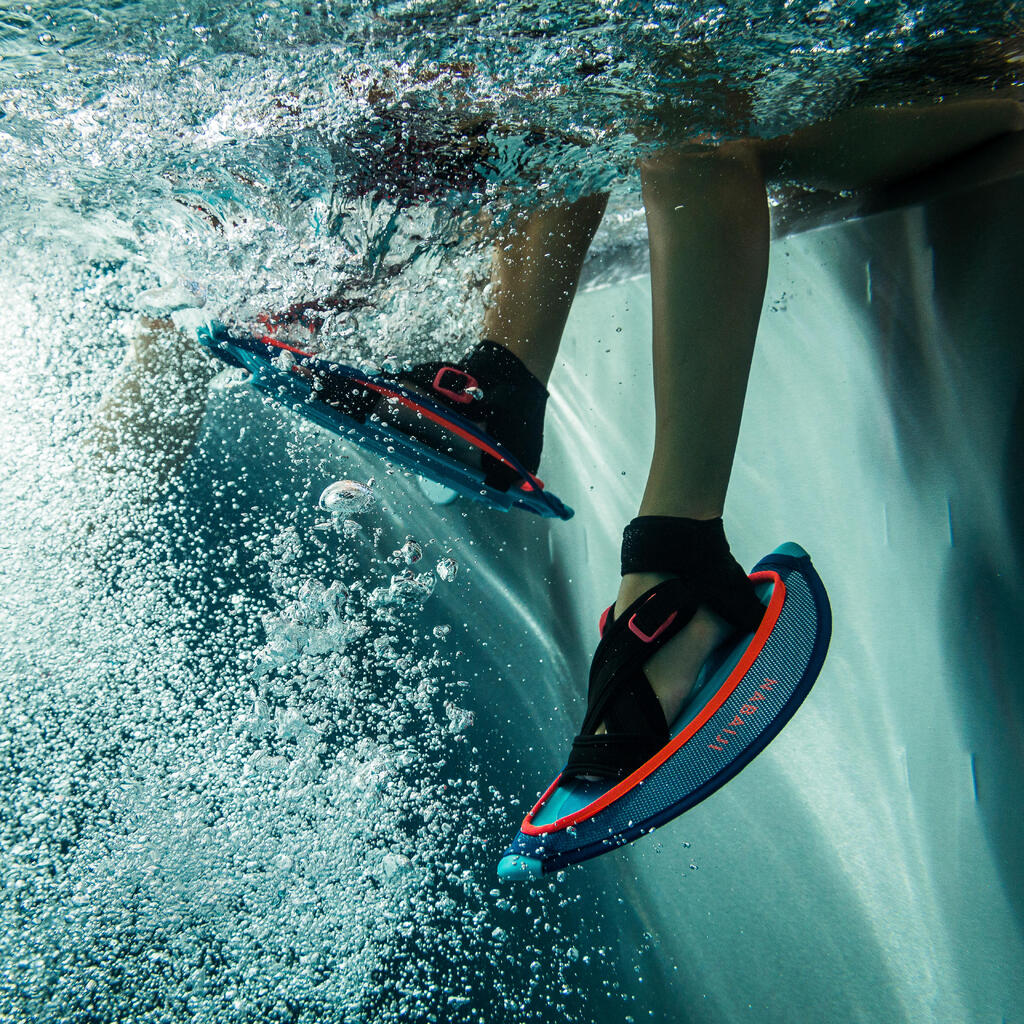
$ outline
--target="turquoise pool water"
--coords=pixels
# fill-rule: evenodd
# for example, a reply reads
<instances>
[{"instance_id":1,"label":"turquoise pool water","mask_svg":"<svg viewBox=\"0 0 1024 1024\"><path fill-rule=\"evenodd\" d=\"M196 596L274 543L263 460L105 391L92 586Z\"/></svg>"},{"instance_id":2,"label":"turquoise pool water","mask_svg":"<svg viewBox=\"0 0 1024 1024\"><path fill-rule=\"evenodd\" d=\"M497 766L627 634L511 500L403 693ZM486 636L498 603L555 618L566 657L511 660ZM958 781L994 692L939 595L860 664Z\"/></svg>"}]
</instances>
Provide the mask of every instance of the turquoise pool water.
<instances>
[{"instance_id":1,"label":"turquoise pool water","mask_svg":"<svg viewBox=\"0 0 1024 1024\"><path fill-rule=\"evenodd\" d=\"M1014 5L343 5L8 5L0 16L2 326L0 602L0 1019L16 1021L758 1021L1019 1021L1024 1013L1024 843L1017 806L1024 729L1020 703L1024 351L1020 348L1020 178L777 241L726 518L734 551L745 565L788 538L812 552L836 616L831 654L812 696L771 748L715 797L632 847L531 887L499 886L494 865L523 814L559 766L579 719L597 619L615 589L619 533L639 502L652 434L649 295L634 159L656 142L659 103L685 111L695 133L773 135L812 123L884 79L892 97L911 94L931 70L985 85L1013 74ZM578 513L569 524L426 500L416 481L280 412L228 378L215 380L194 450L169 489L140 489L129 473L103 479L83 454L83 436L142 313L176 304L182 342L204 316L245 318L329 292L345 300L325 330L334 350L371 363L463 348L476 334L489 241L496 224L551 190L580 195L598 186L613 190L554 371L541 475ZM442 157L454 123L481 122L491 145L482 171ZM366 507L333 518L316 505L325 486L345 479L369 489ZM753 102L739 111L725 97L746 90ZM977 40L1002 40L998 62Z\"/></svg>"}]
</instances>

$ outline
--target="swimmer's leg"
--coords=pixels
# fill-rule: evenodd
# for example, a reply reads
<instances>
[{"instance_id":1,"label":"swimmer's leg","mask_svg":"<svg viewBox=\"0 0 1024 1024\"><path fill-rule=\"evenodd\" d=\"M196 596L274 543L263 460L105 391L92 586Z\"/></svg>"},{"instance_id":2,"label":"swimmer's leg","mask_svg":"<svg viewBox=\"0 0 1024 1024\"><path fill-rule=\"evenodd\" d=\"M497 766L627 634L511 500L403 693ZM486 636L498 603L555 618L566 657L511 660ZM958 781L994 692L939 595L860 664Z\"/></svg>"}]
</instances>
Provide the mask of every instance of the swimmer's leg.
<instances>
[{"instance_id":1,"label":"swimmer's leg","mask_svg":"<svg viewBox=\"0 0 1024 1024\"><path fill-rule=\"evenodd\" d=\"M591 671L587 715L567 765L569 775L624 777L668 741L670 724L677 718L710 652L736 630L755 630L763 612L748 578L729 553L721 520L736 444L767 275L769 236L767 197L756 149L742 142L709 150L661 153L640 165L651 257L656 434L654 452L639 516L623 532L622 579L610 622L629 614L628 629L611 629L607 617L601 627L610 640L600 646ZM655 653L636 666L637 637ZM656 621L647 625L643 610L651 600ZM655 642L663 632L671 638Z\"/></svg>"},{"instance_id":2,"label":"swimmer's leg","mask_svg":"<svg viewBox=\"0 0 1024 1024\"><path fill-rule=\"evenodd\" d=\"M573 202L546 207L514 222L496 242L492 264L492 300L485 314L483 337L506 348L519 358L536 378L546 385L551 373L587 251L604 213L608 195L594 194Z\"/></svg>"},{"instance_id":3,"label":"swimmer's leg","mask_svg":"<svg viewBox=\"0 0 1024 1024\"><path fill-rule=\"evenodd\" d=\"M703 537L722 513L735 450L767 275L769 244L769 214L763 178L755 149L741 142L702 152L661 154L640 165L649 234L653 308L653 349L656 426L655 447L639 518L627 533L646 537L646 525L654 525L658 543L644 544L645 558L630 558L624 544L624 569L643 567L643 571L627 571L622 579L615 606L616 617L652 586L685 570L666 555L662 572L645 553L673 533L671 520L656 517L700 521L701 527L679 522L679 550L686 550L690 537ZM709 652L735 628L702 604L688 625L648 661L643 668L669 724L676 718ZM741 570L737 571L726 549L713 568L722 583L740 592L733 595L748 614L753 591ZM708 581L696 581L696 589L703 592Z\"/></svg>"},{"instance_id":4,"label":"swimmer's leg","mask_svg":"<svg viewBox=\"0 0 1024 1024\"><path fill-rule=\"evenodd\" d=\"M768 207L763 179L754 150L739 142L702 153L658 155L640 166L649 236L653 314L653 356L656 423L655 449L640 513L710 518L721 515L730 475L767 276L769 237Z\"/></svg>"},{"instance_id":5,"label":"swimmer's leg","mask_svg":"<svg viewBox=\"0 0 1024 1024\"><path fill-rule=\"evenodd\" d=\"M478 383L481 400L465 403L431 387L443 363L419 364L399 379L470 419L510 450L532 472L536 472L541 453L548 380L553 367L589 245L599 225L608 196L599 194L533 211L510 225L495 242L492 260L492 296L484 317L483 339L468 356L453 365ZM433 429L399 407L380 412L388 421L465 464L486 470L488 483L503 489L519 481L518 475L443 428ZM458 375L448 374L444 381L458 382Z\"/></svg>"},{"instance_id":6,"label":"swimmer's leg","mask_svg":"<svg viewBox=\"0 0 1024 1024\"><path fill-rule=\"evenodd\" d=\"M1012 97L951 99L940 103L909 104L900 106L853 108L815 126L764 143L761 156L768 179L784 180L833 191L862 189L889 183L935 166L998 136L1024 130L1024 104Z\"/></svg>"},{"instance_id":7,"label":"swimmer's leg","mask_svg":"<svg viewBox=\"0 0 1024 1024\"><path fill-rule=\"evenodd\" d=\"M744 144L729 144L712 151L654 157L640 166L650 245L653 315L653 351L656 428L654 452L639 515L711 520L722 515L741 419L748 378L767 277L769 245L769 214L763 178L755 150ZM708 653L731 629L724 621L702 606L688 626L647 663L644 670L670 723L677 715ZM616 599L616 614L668 574L645 572L624 575Z\"/></svg>"}]
</instances>

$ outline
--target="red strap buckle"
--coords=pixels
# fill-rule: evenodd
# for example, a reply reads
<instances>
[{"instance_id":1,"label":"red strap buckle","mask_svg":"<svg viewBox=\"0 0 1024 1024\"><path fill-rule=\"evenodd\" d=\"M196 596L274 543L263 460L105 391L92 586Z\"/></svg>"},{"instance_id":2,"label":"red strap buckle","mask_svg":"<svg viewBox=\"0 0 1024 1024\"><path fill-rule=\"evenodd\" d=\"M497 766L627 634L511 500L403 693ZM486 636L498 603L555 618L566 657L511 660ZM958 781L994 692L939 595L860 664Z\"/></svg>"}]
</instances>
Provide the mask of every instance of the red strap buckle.
<instances>
[{"instance_id":1,"label":"red strap buckle","mask_svg":"<svg viewBox=\"0 0 1024 1024\"><path fill-rule=\"evenodd\" d=\"M474 377L460 368L451 366L445 366L438 370L432 385L434 390L454 401L463 404L473 402L473 395L466 393L468 389L478 387L478 382ZM455 380L450 382L454 386L461 381L461 390L454 390L443 382L451 379L446 375L454 375Z\"/></svg>"},{"instance_id":2,"label":"red strap buckle","mask_svg":"<svg viewBox=\"0 0 1024 1024\"><path fill-rule=\"evenodd\" d=\"M677 611L672 611L657 628L647 635L637 623L637 616L646 610L646 606L656 595L651 595L647 602L630 617L627 628L644 643L650 643L657 639L672 623L678 615Z\"/></svg>"}]
</instances>

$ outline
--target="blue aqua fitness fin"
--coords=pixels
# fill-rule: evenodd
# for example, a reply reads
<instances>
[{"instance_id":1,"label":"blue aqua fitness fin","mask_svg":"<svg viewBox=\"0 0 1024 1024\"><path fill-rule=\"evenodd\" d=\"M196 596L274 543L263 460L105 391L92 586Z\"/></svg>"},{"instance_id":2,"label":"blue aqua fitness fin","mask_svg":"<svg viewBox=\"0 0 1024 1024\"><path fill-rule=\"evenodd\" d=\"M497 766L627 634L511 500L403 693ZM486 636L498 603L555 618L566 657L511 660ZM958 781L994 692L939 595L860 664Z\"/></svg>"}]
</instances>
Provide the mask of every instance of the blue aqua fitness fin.
<instances>
[{"instance_id":1,"label":"blue aqua fitness fin","mask_svg":"<svg viewBox=\"0 0 1024 1024\"><path fill-rule=\"evenodd\" d=\"M370 376L350 366L326 361L267 335L260 337L229 331L223 324L213 323L198 328L199 341L227 364L248 370L251 384L277 402L332 433L366 449L436 485L501 510L520 508L545 517L570 519L574 511L563 503L505 446L464 415L418 390L406 386L390 375ZM444 366L434 379L433 388L457 402L467 401L465 383L472 378L457 366ZM454 442L473 450L502 471L508 486L496 486L490 474L439 449ZM401 412L402 426L386 421L389 409ZM409 431L406 425L432 439L433 445Z\"/></svg>"},{"instance_id":2,"label":"blue aqua fitness fin","mask_svg":"<svg viewBox=\"0 0 1024 1024\"><path fill-rule=\"evenodd\" d=\"M750 575L767 610L758 631L733 637L713 653L702 669L691 699L671 728L671 742L623 780L573 778L565 782L560 774L525 818L519 832L498 865L498 876L508 879L535 878L616 849L664 824L705 799L736 775L780 732L810 691L824 663L831 635L831 612L825 589L803 548L788 542L761 560Z\"/></svg>"}]
</instances>

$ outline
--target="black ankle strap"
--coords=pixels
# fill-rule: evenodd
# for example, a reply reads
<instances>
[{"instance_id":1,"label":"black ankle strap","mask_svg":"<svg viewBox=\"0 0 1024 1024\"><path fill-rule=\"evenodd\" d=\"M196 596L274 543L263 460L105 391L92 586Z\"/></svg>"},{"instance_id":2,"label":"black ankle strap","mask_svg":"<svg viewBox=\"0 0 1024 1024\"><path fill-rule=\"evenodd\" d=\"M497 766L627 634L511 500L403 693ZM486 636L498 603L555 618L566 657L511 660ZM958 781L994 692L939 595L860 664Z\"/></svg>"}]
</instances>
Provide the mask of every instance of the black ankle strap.
<instances>
[{"instance_id":1,"label":"black ankle strap","mask_svg":"<svg viewBox=\"0 0 1024 1024\"><path fill-rule=\"evenodd\" d=\"M621 557L621 573L656 572L678 575L690 584L703 603L727 621L744 630L755 631L763 616L764 608L757 598L752 583L731 554L721 518L702 520L665 516L640 516L631 521L624 530Z\"/></svg>"},{"instance_id":2,"label":"black ankle strap","mask_svg":"<svg viewBox=\"0 0 1024 1024\"><path fill-rule=\"evenodd\" d=\"M621 553L621 575L639 572L661 572L687 575L730 555L722 518L703 520L666 516L641 516L632 520L624 529Z\"/></svg>"},{"instance_id":3,"label":"black ankle strap","mask_svg":"<svg viewBox=\"0 0 1024 1024\"><path fill-rule=\"evenodd\" d=\"M462 364L468 372L478 379L482 388L486 384L503 384L534 395L542 394L546 398L547 392L543 384L535 377L518 357L505 347L492 341L485 339L479 342L465 359Z\"/></svg>"},{"instance_id":4,"label":"black ankle strap","mask_svg":"<svg viewBox=\"0 0 1024 1024\"><path fill-rule=\"evenodd\" d=\"M512 352L495 342L483 340L465 357L457 362L436 361L417 365L397 375L399 380L410 382L426 391L431 397L467 417L482 423L487 432L510 451L530 473L536 473L540 460L543 436L543 425L548 395L547 389ZM485 453L482 461L487 483L503 491L521 482L520 475L504 463ZM470 398L469 388L478 389L479 397Z\"/></svg>"},{"instance_id":5,"label":"black ankle strap","mask_svg":"<svg viewBox=\"0 0 1024 1024\"><path fill-rule=\"evenodd\" d=\"M474 349L465 363L467 371L477 379L483 394L481 405L486 417L487 429L496 439L514 453L531 473L536 472L540 462L543 437L543 425L548 397L548 390L527 368L518 357L502 346L484 339ZM501 464L485 460L488 465L488 481L507 488L517 477Z\"/></svg>"}]
</instances>

